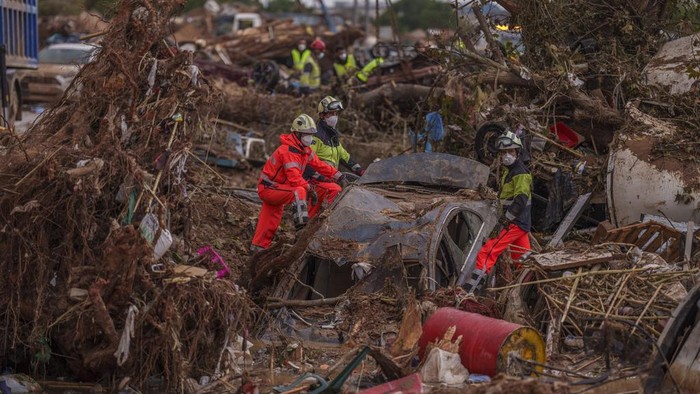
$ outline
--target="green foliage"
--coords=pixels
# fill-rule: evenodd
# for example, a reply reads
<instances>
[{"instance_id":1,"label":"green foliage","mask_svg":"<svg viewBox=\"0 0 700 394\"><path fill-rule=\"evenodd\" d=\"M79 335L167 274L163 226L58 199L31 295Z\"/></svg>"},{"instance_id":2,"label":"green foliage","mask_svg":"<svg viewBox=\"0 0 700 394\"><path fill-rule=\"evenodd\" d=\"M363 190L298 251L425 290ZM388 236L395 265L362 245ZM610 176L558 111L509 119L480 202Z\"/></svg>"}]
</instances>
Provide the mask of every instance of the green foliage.
<instances>
[{"instance_id":1,"label":"green foliage","mask_svg":"<svg viewBox=\"0 0 700 394\"><path fill-rule=\"evenodd\" d=\"M67 15L77 15L86 8L83 0L68 1L64 0L42 0L38 2L39 15L42 16Z\"/></svg>"},{"instance_id":2,"label":"green foliage","mask_svg":"<svg viewBox=\"0 0 700 394\"><path fill-rule=\"evenodd\" d=\"M438 28L455 28L455 16L450 4L433 0L401 0L393 4L392 8L384 12L378 20L380 25L391 25L391 12L395 13L399 32L405 32L417 29Z\"/></svg>"},{"instance_id":3,"label":"green foliage","mask_svg":"<svg viewBox=\"0 0 700 394\"><path fill-rule=\"evenodd\" d=\"M102 15L107 16L111 15L119 3L119 0L85 0L85 9L92 11L96 11Z\"/></svg>"},{"instance_id":4,"label":"green foliage","mask_svg":"<svg viewBox=\"0 0 700 394\"><path fill-rule=\"evenodd\" d=\"M301 7L297 1L291 0L271 0L268 5L268 6L265 10L268 12L273 13L296 12L302 12L307 11L305 8Z\"/></svg>"},{"instance_id":5,"label":"green foliage","mask_svg":"<svg viewBox=\"0 0 700 394\"><path fill-rule=\"evenodd\" d=\"M682 35L700 32L700 2L693 0L677 0L670 3L668 11L669 16L668 25L669 25L668 30L676 32Z\"/></svg>"}]
</instances>

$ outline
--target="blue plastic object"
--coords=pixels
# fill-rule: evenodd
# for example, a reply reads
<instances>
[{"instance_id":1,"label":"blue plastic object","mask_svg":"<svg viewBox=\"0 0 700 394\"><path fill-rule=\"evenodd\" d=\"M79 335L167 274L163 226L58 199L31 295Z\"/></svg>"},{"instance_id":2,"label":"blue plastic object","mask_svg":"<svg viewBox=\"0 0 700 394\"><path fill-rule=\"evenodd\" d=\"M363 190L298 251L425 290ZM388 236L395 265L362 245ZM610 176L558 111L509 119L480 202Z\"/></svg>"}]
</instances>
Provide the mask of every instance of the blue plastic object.
<instances>
[{"instance_id":1,"label":"blue plastic object","mask_svg":"<svg viewBox=\"0 0 700 394\"><path fill-rule=\"evenodd\" d=\"M486 383L491 381L490 377L486 375L476 374L470 374L468 381L468 383Z\"/></svg>"},{"instance_id":2,"label":"blue plastic object","mask_svg":"<svg viewBox=\"0 0 700 394\"><path fill-rule=\"evenodd\" d=\"M5 45L7 53L6 56L6 66L9 68L36 68L38 64L38 11L37 0L0 0L0 45Z\"/></svg>"},{"instance_id":3,"label":"blue plastic object","mask_svg":"<svg viewBox=\"0 0 700 394\"><path fill-rule=\"evenodd\" d=\"M436 142L443 140L445 135L444 131L442 118L439 112L431 112L426 115L426 122L424 127L424 131L428 133L429 140Z\"/></svg>"}]
</instances>

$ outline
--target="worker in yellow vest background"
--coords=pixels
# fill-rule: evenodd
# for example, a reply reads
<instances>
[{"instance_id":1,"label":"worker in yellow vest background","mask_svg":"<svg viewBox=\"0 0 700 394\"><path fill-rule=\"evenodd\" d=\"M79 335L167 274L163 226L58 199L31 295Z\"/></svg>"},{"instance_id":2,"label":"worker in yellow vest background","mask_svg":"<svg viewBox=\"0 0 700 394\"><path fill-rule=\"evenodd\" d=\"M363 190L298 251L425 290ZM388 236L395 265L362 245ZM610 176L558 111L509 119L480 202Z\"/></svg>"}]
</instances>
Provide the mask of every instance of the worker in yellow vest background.
<instances>
[{"instance_id":1,"label":"worker in yellow vest background","mask_svg":"<svg viewBox=\"0 0 700 394\"><path fill-rule=\"evenodd\" d=\"M291 50L292 66L295 72L301 73L306 62L308 57L311 55L311 50L307 46L307 39L300 39L297 44L297 47Z\"/></svg>"},{"instance_id":2,"label":"worker in yellow vest background","mask_svg":"<svg viewBox=\"0 0 700 394\"><path fill-rule=\"evenodd\" d=\"M338 81L339 85L343 85L350 78L354 76L358 69L357 61L352 53L348 53L345 47L341 46L337 46L335 49L335 55L333 67L335 75Z\"/></svg>"},{"instance_id":3,"label":"worker in yellow vest background","mask_svg":"<svg viewBox=\"0 0 700 394\"><path fill-rule=\"evenodd\" d=\"M310 45L311 53L312 54L305 59L300 78L300 93L303 95L307 95L319 89L321 84L321 71L319 63L320 59L325 55L326 44L321 39L317 38Z\"/></svg>"},{"instance_id":4,"label":"worker in yellow vest background","mask_svg":"<svg viewBox=\"0 0 700 394\"><path fill-rule=\"evenodd\" d=\"M368 80L372 73L377 70L377 69L385 60L381 57L376 57L368 63L356 74L356 78L360 83L365 84Z\"/></svg>"}]
</instances>

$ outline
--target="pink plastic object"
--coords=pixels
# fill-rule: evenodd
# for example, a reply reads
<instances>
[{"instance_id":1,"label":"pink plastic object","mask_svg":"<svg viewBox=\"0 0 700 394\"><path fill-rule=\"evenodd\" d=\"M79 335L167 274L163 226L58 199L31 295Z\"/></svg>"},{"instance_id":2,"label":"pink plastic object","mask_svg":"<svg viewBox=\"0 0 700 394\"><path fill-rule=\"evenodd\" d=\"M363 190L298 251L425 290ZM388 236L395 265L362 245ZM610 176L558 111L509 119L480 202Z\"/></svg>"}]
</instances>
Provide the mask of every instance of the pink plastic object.
<instances>
[{"instance_id":1,"label":"pink plastic object","mask_svg":"<svg viewBox=\"0 0 700 394\"><path fill-rule=\"evenodd\" d=\"M210 246L206 246L199 249L197 252L200 257L206 254L211 256L211 261L220 264L222 267L222 269L217 271L216 279L220 279L226 276L231 272L229 268L221 256Z\"/></svg>"},{"instance_id":2,"label":"pink plastic object","mask_svg":"<svg viewBox=\"0 0 700 394\"><path fill-rule=\"evenodd\" d=\"M574 148L584 141L585 138L562 122L557 122L557 123L549 127L550 132L556 135L557 139L564 145L569 148Z\"/></svg>"}]
</instances>

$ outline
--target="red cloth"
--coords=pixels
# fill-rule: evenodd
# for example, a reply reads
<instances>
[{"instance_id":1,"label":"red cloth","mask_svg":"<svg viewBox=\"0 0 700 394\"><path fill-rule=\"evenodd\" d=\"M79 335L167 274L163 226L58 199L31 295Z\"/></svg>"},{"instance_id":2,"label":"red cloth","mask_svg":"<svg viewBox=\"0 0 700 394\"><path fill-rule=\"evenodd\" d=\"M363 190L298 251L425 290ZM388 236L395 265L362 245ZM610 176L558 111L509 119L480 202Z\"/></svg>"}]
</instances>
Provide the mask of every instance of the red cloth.
<instances>
[{"instance_id":1,"label":"red cloth","mask_svg":"<svg viewBox=\"0 0 700 394\"><path fill-rule=\"evenodd\" d=\"M304 201L307 197L307 191L310 186L302 175L307 164L324 176L337 180L342 174L333 167L320 160L310 148L302 145L298 138L293 134L283 134L280 138L281 144L270 157L263 168L258 187L258 194L263 202L253 239L252 244L264 248L269 247L280 223L284 212L284 207L297 199ZM332 201L340 190L339 185L322 183L317 187L318 201L318 207L313 207L315 215L325 199ZM314 216L309 211L309 217Z\"/></svg>"},{"instance_id":2,"label":"red cloth","mask_svg":"<svg viewBox=\"0 0 700 394\"><path fill-rule=\"evenodd\" d=\"M477 255L476 266L477 269L485 269L487 273L491 271L501 253L507 249L510 245L516 246L510 249L512 261L518 260L522 255L531 249L529 238L529 233L523 230L512 222L507 228L502 230L497 237L487 240Z\"/></svg>"},{"instance_id":3,"label":"red cloth","mask_svg":"<svg viewBox=\"0 0 700 394\"><path fill-rule=\"evenodd\" d=\"M309 218L313 218L319 211L325 200L330 205L334 200L338 194L343 189L338 184L330 182L313 182L313 186L317 194L318 198L317 204L313 205L309 201Z\"/></svg>"}]
</instances>

